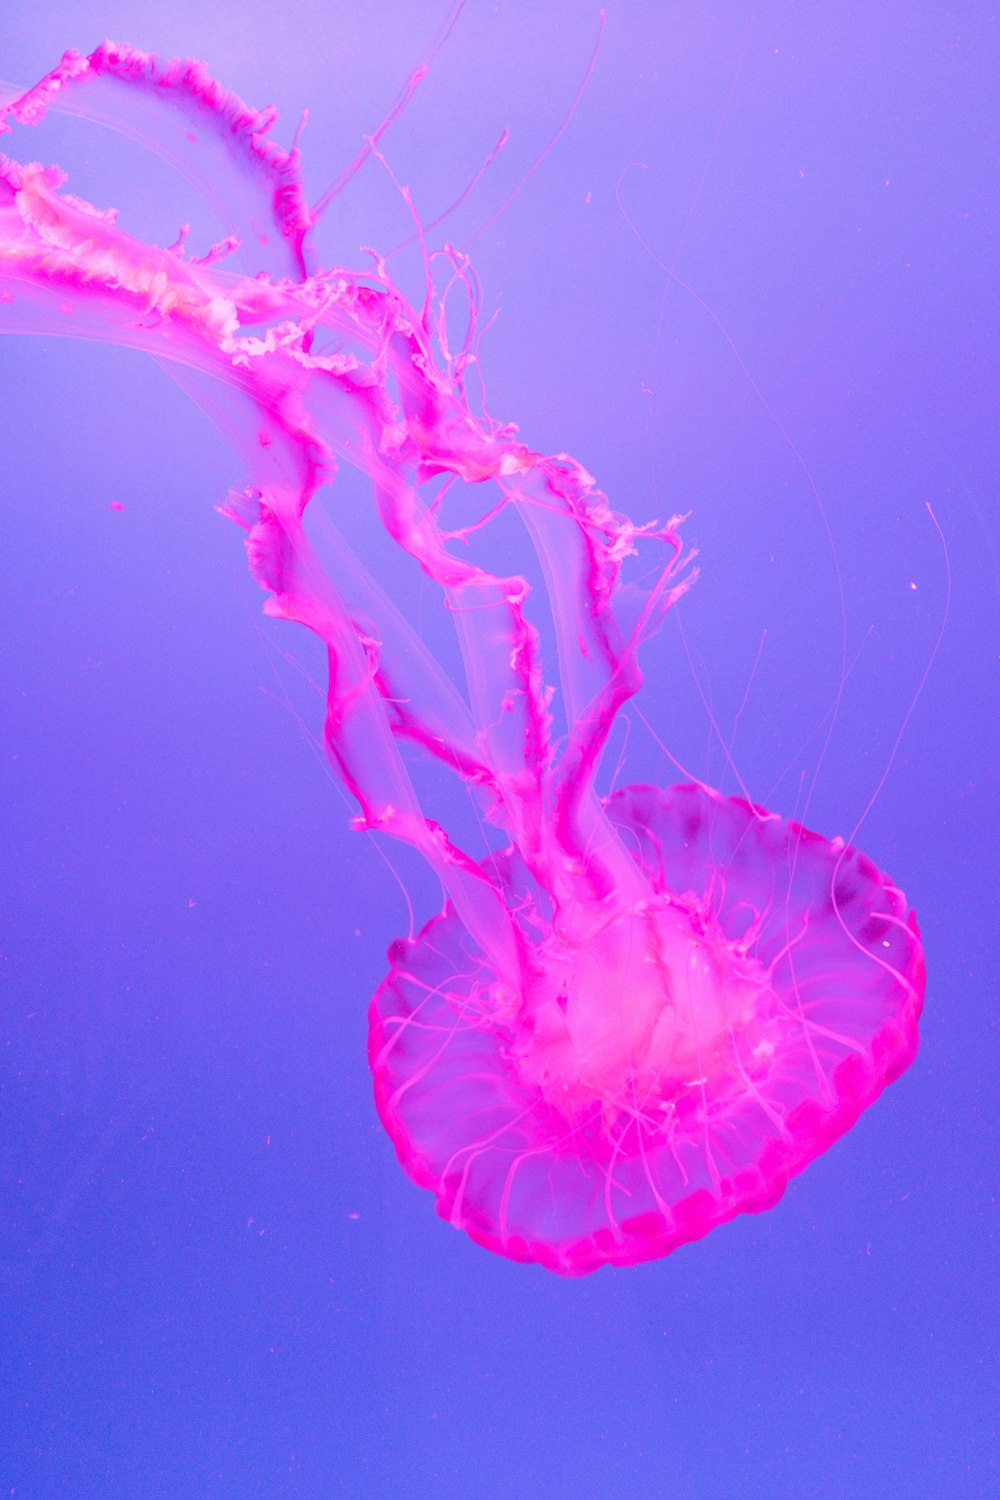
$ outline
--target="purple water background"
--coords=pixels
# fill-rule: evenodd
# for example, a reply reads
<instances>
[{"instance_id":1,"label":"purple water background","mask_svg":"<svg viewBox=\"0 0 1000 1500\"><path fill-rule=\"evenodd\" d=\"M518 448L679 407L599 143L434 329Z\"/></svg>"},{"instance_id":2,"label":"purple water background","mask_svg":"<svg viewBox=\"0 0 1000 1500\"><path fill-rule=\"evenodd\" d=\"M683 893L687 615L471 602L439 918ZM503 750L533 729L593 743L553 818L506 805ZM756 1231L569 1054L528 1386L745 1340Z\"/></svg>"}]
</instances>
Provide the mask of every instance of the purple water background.
<instances>
[{"instance_id":1,"label":"purple water background","mask_svg":"<svg viewBox=\"0 0 1000 1500\"><path fill-rule=\"evenodd\" d=\"M712 783L736 790L704 702L728 736L745 697L733 757L755 797L828 833L850 834L879 782L943 617L944 564L928 501L948 538L955 593L942 651L859 842L906 890L920 917L930 965L922 1051L913 1069L764 1216L742 1219L667 1261L569 1286L487 1255L441 1224L399 1170L374 1114L364 1053L366 1002L385 971L384 948L410 921L397 874L422 921L439 897L417 862L347 831L348 808L317 755L309 641L263 624L236 533L211 507L242 474L223 441L160 370L133 353L40 339L0 343L2 558L3 1119L0 1164L4 1408L0 1480L15 1495L425 1496L988 1495L995 1485L996 1287L989 1218L996 1175L997 461L990 433L996 384L995 32L983 7L612 6L597 68L570 128L500 218L485 226L560 124L589 61L598 14L574 2L469 7L384 146L427 220L460 192L508 125L512 141L447 232L473 254L496 324L483 349L490 404L536 449L572 451L638 519L689 509L703 576L648 655L644 714L680 761ZM306 179L318 195L377 123L447 12L437 5L228 5L211 17L194 3L14 4L0 20L0 78L33 83L69 44L86 50L107 34L164 53L192 53L252 103L277 103L287 139L307 104ZM95 201L129 203L136 233L172 239L188 194L116 136L56 118L30 141ZM329 215L320 241L331 258L405 237L405 212L387 177L369 167ZM641 720L622 748L624 779L674 779ZM836 544L846 601L850 677L841 684L837 586L817 494ZM840 719L812 789L823 735L812 735L839 690Z\"/></svg>"}]
</instances>

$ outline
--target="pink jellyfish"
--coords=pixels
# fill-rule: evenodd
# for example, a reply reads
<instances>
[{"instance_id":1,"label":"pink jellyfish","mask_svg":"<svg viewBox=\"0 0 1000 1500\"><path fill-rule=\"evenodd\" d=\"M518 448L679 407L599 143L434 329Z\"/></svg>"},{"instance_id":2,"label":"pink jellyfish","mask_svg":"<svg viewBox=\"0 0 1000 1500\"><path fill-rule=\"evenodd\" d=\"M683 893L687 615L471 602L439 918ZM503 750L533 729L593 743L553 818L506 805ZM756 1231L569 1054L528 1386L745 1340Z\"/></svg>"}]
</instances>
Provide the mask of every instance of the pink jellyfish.
<instances>
[{"instance_id":1,"label":"pink jellyfish","mask_svg":"<svg viewBox=\"0 0 1000 1500\"><path fill-rule=\"evenodd\" d=\"M254 112L192 62L161 63L130 48L105 44L88 57L71 53L34 89L8 106L6 130L34 124L72 91L76 111L116 123L176 164L231 221L227 239L198 256L139 242L108 213L65 192L59 169L0 156L0 330L109 338L164 359L218 421L245 461L252 483L220 508L244 529L251 571L268 594L267 613L305 625L325 643L329 666L324 740L332 763L360 808L354 824L408 841L440 876L446 904L414 940L392 945L390 973L371 1004L369 1052L379 1113L408 1175L435 1194L440 1215L491 1250L568 1275L660 1257L738 1214L773 1205L789 1179L832 1143L914 1058L924 968L917 926L901 892L858 851L701 785L625 787L604 800L594 780L614 717L642 685L638 648L693 579L673 520L643 529L616 512L574 459L536 454L472 403L464 381L477 349L475 284L465 257L451 247L426 255L424 303L414 307L377 256L364 268L314 266L297 155L268 139L273 114ZM461 651L465 683L452 682L404 611L345 542L331 504L342 463L368 476L375 516L406 559L435 585ZM490 527L512 507L522 516L540 560L554 623L556 688L550 687L525 577L489 568ZM494 852L476 858L424 813L411 775L414 755L444 766L496 831ZM449 343L446 303L465 298L468 322L461 348ZM162 124L151 137L142 103L157 100ZM622 574L641 553L642 584ZM245 270L224 269L237 251Z\"/></svg>"}]
</instances>

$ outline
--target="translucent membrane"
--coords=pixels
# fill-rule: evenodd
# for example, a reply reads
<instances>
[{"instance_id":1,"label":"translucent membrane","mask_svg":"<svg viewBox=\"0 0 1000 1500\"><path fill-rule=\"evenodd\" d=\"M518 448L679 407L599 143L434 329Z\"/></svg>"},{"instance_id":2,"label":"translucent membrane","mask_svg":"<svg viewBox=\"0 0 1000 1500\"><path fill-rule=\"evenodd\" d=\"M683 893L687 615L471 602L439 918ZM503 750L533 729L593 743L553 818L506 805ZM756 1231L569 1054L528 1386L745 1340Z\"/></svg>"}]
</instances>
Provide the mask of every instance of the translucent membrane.
<instances>
[{"instance_id":1,"label":"translucent membrane","mask_svg":"<svg viewBox=\"0 0 1000 1500\"><path fill-rule=\"evenodd\" d=\"M789 1178L842 1133L914 1056L924 980L918 929L901 893L858 852L702 786L624 788L604 801L593 781L614 716L641 685L637 648L693 579L673 520L644 530L615 512L587 472L567 455L539 456L470 402L465 379L476 358L476 286L466 259L450 247L428 256L425 304L413 307L376 256L365 270L313 266L298 156L268 140L273 115L251 110L191 61L166 63L109 42L86 58L74 54L7 110L7 131L37 123L54 104L114 125L178 166L227 223L227 239L198 257L133 239L116 217L71 195L59 169L0 156L0 330L104 338L166 360L234 443L251 481L222 508L245 531L250 570L268 595L267 613L308 626L326 646L329 668L324 741L332 763L359 807L356 824L409 842L441 878L447 905L414 940L393 944L390 973L370 1006L370 1057L379 1112L408 1174L435 1193L440 1214L492 1250L572 1275L660 1256L740 1212L772 1205ZM457 686L331 519L307 527L307 507L333 487L345 462L366 477L377 522L434 587L457 634L466 681ZM520 513L540 559L556 637L557 701L547 686L525 577L488 570L483 542L511 506ZM453 773L457 809L472 792L506 849L477 859L423 812L410 770L416 753ZM641 553L643 590L621 588L622 564ZM448 344L457 297L468 309L461 347ZM225 268L238 251L244 275Z\"/></svg>"}]
</instances>

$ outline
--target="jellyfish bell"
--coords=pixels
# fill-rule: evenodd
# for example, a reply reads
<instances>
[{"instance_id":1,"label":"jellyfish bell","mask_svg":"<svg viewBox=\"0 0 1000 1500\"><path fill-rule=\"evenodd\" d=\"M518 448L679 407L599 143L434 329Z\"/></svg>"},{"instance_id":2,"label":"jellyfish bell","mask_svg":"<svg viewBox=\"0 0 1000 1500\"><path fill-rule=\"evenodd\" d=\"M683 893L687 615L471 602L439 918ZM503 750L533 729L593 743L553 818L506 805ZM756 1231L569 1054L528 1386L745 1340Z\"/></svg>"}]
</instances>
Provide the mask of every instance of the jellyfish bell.
<instances>
[{"instance_id":1,"label":"jellyfish bell","mask_svg":"<svg viewBox=\"0 0 1000 1500\"><path fill-rule=\"evenodd\" d=\"M435 1193L440 1215L488 1248L571 1276L660 1257L736 1215L773 1206L791 1178L836 1140L914 1057L924 981L919 931L901 893L858 851L700 785L625 788L609 799L608 814L627 839L652 894L640 905L608 909L570 937L554 927L526 950L519 976L498 976L474 950L452 911L433 919L415 942L396 949L391 970L371 1007L369 1052L380 1114L409 1176ZM528 930L547 925L527 905L514 854L505 877Z\"/></svg>"},{"instance_id":2,"label":"jellyfish bell","mask_svg":"<svg viewBox=\"0 0 1000 1500\"><path fill-rule=\"evenodd\" d=\"M219 508L243 530L250 571L267 595L266 613L313 631L328 655L324 746L359 810L355 824L410 843L441 880L446 904L415 939L393 944L389 973L370 1006L369 1052L379 1112L406 1172L435 1194L440 1214L489 1249L569 1275L660 1257L737 1214L773 1204L790 1178L836 1139L912 1059L924 983L919 935L902 894L859 852L704 785L626 787L602 799L594 781L615 718L642 686L638 648L693 580L676 519L644 529L614 511L590 475L570 457L536 453L470 403L463 377L478 338L467 262L450 251L451 281L470 292L467 336L457 355L447 346L445 308L414 308L379 259L363 270L312 265L297 152L283 152L266 137L273 116L251 110L194 63L167 63L109 43L84 59L75 54L11 107L5 144L67 93L80 91L130 130L136 99L166 113L170 152L183 151L187 175L235 213L230 240L268 252L252 276L218 269L216 252L188 259L183 237L166 249L130 236L114 214L71 196L58 170L0 157L0 332L83 333L141 349L168 363L232 440L251 482ZM396 600L323 509L343 463L369 480L374 518L453 624L466 680L460 690ZM522 574L496 571L470 543L511 508L522 518L537 554L552 616L561 726L556 735L543 643ZM415 755L450 774L457 809L471 790L506 846L481 860L427 812L410 768ZM640 552L642 585L624 585L623 567ZM146 111L139 138L157 141Z\"/></svg>"}]
</instances>

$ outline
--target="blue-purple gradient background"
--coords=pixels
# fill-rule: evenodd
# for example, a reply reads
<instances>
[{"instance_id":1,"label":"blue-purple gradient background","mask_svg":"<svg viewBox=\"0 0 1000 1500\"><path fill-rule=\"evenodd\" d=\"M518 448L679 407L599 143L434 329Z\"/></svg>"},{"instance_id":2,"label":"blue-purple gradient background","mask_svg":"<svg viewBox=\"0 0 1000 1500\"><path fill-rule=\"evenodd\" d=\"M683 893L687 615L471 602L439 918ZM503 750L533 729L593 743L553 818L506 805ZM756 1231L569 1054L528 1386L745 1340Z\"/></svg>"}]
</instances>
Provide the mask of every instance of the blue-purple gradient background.
<instances>
[{"instance_id":1,"label":"blue-purple gradient background","mask_svg":"<svg viewBox=\"0 0 1000 1500\"><path fill-rule=\"evenodd\" d=\"M643 518L689 509L704 576L647 655L646 718L684 765L734 790L705 702L727 738L746 694L733 756L756 799L848 836L877 788L943 619L944 562L927 501L948 538L955 593L944 645L858 840L915 902L926 941L929 977L922 1050L913 1069L765 1215L739 1220L666 1261L573 1283L490 1256L444 1225L399 1169L371 1102L364 1018L390 939L409 923L395 868L422 922L439 898L415 863L347 831L348 806L316 754L315 653L307 639L262 623L237 534L211 507L242 472L208 421L150 361L98 345L25 338L0 342L2 1001L0 1494L47 1497L556 1497L986 1497L999 1492L996 1445L997 585L997 13L987 4L612 3L596 72L569 130L499 220L474 237L546 145L582 78L598 27L596 7L569 0L470 5L384 148L426 220L457 195L508 124L512 142L446 233L473 252L496 323L483 349L490 403L534 448L574 452L622 509ZM204 59L251 103L277 102L286 140L305 105L309 191L319 194L376 123L447 12L444 2L8 0L0 20L0 78L31 84L71 45L86 50L106 36ZM67 161L82 195L130 206L125 227L171 234L188 195L117 138L63 118L7 149ZM370 167L333 209L319 241L330 258L403 238L406 213L384 174ZM641 721L614 743L626 779L675 779ZM837 551L846 604L850 675L841 683L837 588L820 502ZM825 756L817 727L841 689L840 716Z\"/></svg>"}]
</instances>

